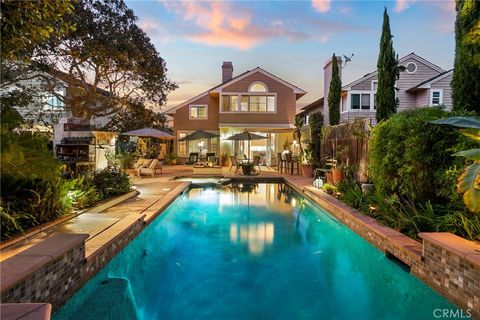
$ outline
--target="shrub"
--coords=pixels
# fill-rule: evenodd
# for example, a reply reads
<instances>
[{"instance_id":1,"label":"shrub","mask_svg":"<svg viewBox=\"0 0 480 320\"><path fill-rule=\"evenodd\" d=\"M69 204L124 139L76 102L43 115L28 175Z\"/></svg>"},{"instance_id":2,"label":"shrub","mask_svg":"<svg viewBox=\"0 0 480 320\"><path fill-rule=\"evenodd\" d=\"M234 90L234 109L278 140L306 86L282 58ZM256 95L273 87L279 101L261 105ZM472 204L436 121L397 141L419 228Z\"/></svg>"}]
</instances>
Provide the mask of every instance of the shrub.
<instances>
[{"instance_id":1,"label":"shrub","mask_svg":"<svg viewBox=\"0 0 480 320\"><path fill-rule=\"evenodd\" d=\"M403 198L416 202L448 203L452 202L459 203L460 197L455 190L456 178L454 171L464 167L465 160L451 155L457 151L467 149L465 146L471 143L451 127L439 126L426 122L426 120L448 116L452 114L439 108L421 108L415 110L398 113L375 127L370 143L369 158L369 173L377 189L381 190L386 194L396 194Z\"/></svg>"},{"instance_id":2,"label":"shrub","mask_svg":"<svg viewBox=\"0 0 480 320\"><path fill-rule=\"evenodd\" d=\"M313 159L314 165L320 166L321 162L321 157L320 152L322 137L322 130L324 122L323 116L321 112L317 112L310 115L309 119L310 135L310 140Z\"/></svg>"},{"instance_id":3,"label":"shrub","mask_svg":"<svg viewBox=\"0 0 480 320\"><path fill-rule=\"evenodd\" d=\"M113 166L109 166L104 169L96 172L92 181L101 198L104 199L112 196L126 193L131 190L131 182L129 176L125 173L118 167Z\"/></svg>"}]
</instances>

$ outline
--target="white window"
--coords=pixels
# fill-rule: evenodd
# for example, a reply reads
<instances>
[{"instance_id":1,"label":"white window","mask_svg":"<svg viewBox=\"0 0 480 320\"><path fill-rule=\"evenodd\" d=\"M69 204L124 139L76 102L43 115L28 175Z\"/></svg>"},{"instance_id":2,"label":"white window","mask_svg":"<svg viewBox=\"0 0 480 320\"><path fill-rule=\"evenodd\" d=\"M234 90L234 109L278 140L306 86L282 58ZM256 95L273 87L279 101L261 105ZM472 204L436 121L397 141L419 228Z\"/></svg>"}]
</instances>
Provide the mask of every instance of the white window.
<instances>
[{"instance_id":1,"label":"white window","mask_svg":"<svg viewBox=\"0 0 480 320\"><path fill-rule=\"evenodd\" d=\"M430 105L433 106L439 105L443 104L443 90L441 89L431 89L430 94Z\"/></svg>"},{"instance_id":2,"label":"white window","mask_svg":"<svg viewBox=\"0 0 480 320\"><path fill-rule=\"evenodd\" d=\"M178 137L177 144L178 142L177 149L178 147L177 154L180 155L186 155L187 153L187 145L186 141L179 141L180 139L185 137L188 134L185 132L180 132L178 133Z\"/></svg>"},{"instance_id":3,"label":"white window","mask_svg":"<svg viewBox=\"0 0 480 320\"><path fill-rule=\"evenodd\" d=\"M238 96L236 95L223 95L222 98L222 110L225 111L229 112L230 111L234 111L234 112L238 111Z\"/></svg>"},{"instance_id":4,"label":"white window","mask_svg":"<svg viewBox=\"0 0 480 320\"><path fill-rule=\"evenodd\" d=\"M190 119L207 119L208 117L208 109L207 105L191 105L190 108Z\"/></svg>"},{"instance_id":5,"label":"white window","mask_svg":"<svg viewBox=\"0 0 480 320\"><path fill-rule=\"evenodd\" d=\"M351 94L351 104L350 108L354 110L359 109L360 109L360 94Z\"/></svg>"},{"instance_id":6,"label":"white window","mask_svg":"<svg viewBox=\"0 0 480 320\"><path fill-rule=\"evenodd\" d=\"M256 82L252 84L251 83L249 90L249 92L266 92L268 91L266 85L260 82Z\"/></svg>"},{"instance_id":7,"label":"white window","mask_svg":"<svg viewBox=\"0 0 480 320\"><path fill-rule=\"evenodd\" d=\"M361 109L365 110L369 110L370 108L370 94L361 94Z\"/></svg>"},{"instance_id":8,"label":"white window","mask_svg":"<svg viewBox=\"0 0 480 320\"><path fill-rule=\"evenodd\" d=\"M221 96L221 107L220 112L259 112L263 113L268 112L276 112L276 95L274 94L249 93L231 94L226 93Z\"/></svg>"},{"instance_id":9,"label":"white window","mask_svg":"<svg viewBox=\"0 0 480 320\"><path fill-rule=\"evenodd\" d=\"M378 81L377 80L373 80L372 83L372 88L371 88L373 92L376 92L377 90L378 85Z\"/></svg>"},{"instance_id":10,"label":"white window","mask_svg":"<svg viewBox=\"0 0 480 320\"><path fill-rule=\"evenodd\" d=\"M46 94L43 98L43 110L46 111L60 111L64 110L64 103L61 98L58 97L63 95L63 91L58 91L54 93L56 94L50 93Z\"/></svg>"}]
</instances>

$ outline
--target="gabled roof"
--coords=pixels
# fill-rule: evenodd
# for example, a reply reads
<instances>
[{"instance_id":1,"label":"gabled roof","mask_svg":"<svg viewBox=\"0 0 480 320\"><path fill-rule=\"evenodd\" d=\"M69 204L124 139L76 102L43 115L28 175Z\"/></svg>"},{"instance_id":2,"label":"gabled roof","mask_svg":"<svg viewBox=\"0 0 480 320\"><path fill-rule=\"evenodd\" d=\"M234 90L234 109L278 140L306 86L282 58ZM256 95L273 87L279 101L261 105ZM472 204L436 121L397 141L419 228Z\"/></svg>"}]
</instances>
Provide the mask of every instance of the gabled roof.
<instances>
[{"instance_id":1,"label":"gabled roof","mask_svg":"<svg viewBox=\"0 0 480 320\"><path fill-rule=\"evenodd\" d=\"M430 88L431 84L432 84L441 80L453 74L453 69L446 71L435 76L422 82L415 86L406 90L408 92L412 92L421 89L426 89Z\"/></svg>"},{"instance_id":2,"label":"gabled roof","mask_svg":"<svg viewBox=\"0 0 480 320\"><path fill-rule=\"evenodd\" d=\"M296 95L303 95L307 92L282 79L274 75L259 67L257 67L252 70L248 70L236 76L229 80L211 88L200 94L178 105L166 110L165 113L170 114L174 114L176 110L177 110L189 104L194 101L207 95L211 93L220 93L222 89L243 79L257 72L261 73L288 87L292 88L292 89Z\"/></svg>"},{"instance_id":3,"label":"gabled roof","mask_svg":"<svg viewBox=\"0 0 480 320\"><path fill-rule=\"evenodd\" d=\"M303 107L299 110L303 110L297 114L303 114L315 109L319 108L323 108L324 104L324 97L318 99Z\"/></svg>"},{"instance_id":4,"label":"gabled roof","mask_svg":"<svg viewBox=\"0 0 480 320\"><path fill-rule=\"evenodd\" d=\"M440 67L421 57L420 57L413 52L399 59L399 63L402 63L411 58L416 60L419 62L424 64L437 71L441 73L445 73L445 70ZM376 70L372 72L367 74L361 78L346 85L341 89L346 90L347 90L351 87L364 81L378 74L378 70Z\"/></svg>"}]
</instances>

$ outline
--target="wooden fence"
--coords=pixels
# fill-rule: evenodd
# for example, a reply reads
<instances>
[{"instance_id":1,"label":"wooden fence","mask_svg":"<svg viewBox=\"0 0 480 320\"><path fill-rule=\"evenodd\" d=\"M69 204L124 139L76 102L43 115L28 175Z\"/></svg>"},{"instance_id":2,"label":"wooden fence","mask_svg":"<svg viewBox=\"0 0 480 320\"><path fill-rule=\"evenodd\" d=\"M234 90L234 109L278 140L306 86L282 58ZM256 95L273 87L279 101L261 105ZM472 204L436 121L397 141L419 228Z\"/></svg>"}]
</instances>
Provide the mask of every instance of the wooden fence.
<instances>
[{"instance_id":1,"label":"wooden fence","mask_svg":"<svg viewBox=\"0 0 480 320\"><path fill-rule=\"evenodd\" d=\"M324 128L321 149L321 159L332 158L337 159L338 163L342 165L346 165L354 169L357 179L361 182L367 182L368 156L368 143L370 132L370 119L361 119L353 122L338 125Z\"/></svg>"}]
</instances>

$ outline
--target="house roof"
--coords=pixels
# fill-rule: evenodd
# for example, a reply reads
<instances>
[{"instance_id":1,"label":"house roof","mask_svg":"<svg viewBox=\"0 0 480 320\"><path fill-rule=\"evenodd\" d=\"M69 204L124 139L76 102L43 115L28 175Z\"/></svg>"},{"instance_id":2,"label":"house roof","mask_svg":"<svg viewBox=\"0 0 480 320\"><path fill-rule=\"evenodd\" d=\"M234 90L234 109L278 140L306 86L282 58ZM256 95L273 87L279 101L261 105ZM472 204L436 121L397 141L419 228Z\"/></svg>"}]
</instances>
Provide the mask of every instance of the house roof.
<instances>
[{"instance_id":1,"label":"house roof","mask_svg":"<svg viewBox=\"0 0 480 320\"><path fill-rule=\"evenodd\" d=\"M301 108L302 111L298 113L299 115L307 113L311 111L319 108L323 108L324 104L324 97L320 97L322 98L316 100L309 104Z\"/></svg>"},{"instance_id":2,"label":"house roof","mask_svg":"<svg viewBox=\"0 0 480 320\"><path fill-rule=\"evenodd\" d=\"M302 96L307 92L298 87L278 77L259 67L254 68L256 69L248 70L236 76L229 80L219 84L211 88L188 100L178 105L166 110L165 113L170 114L174 114L176 110L177 110L189 104L194 101L207 95L211 93L220 93L222 89L243 79L257 72L261 73L283 84L288 87L292 88L295 94Z\"/></svg>"},{"instance_id":3,"label":"house roof","mask_svg":"<svg viewBox=\"0 0 480 320\"><path fill-rule=\"evenodd\" d=\"M428 89L432 83L434 83L443 79L453 74L453 68L449 70L441 73L416 85L416 86L410 88L405 91L410 92L412 92L423 89Z\"/></svg>"},{"instance_id":4,"label":"house roof","mask_svg":"<svg viewBox=\"0 0 480 320\"><path fill-rule=\"evenodd\" d=\"M438 66L412 52L412 53L409 54L399 59L399 62L402 63L411 58L412 58L424 64L441 73L445 73L445 70ZM378 70L376 70L372 72L365 75L361 78L354 81L342 87L343 90L347 90L351 87L364 81L378 74Z\"/></svg>"}]
</instances>

